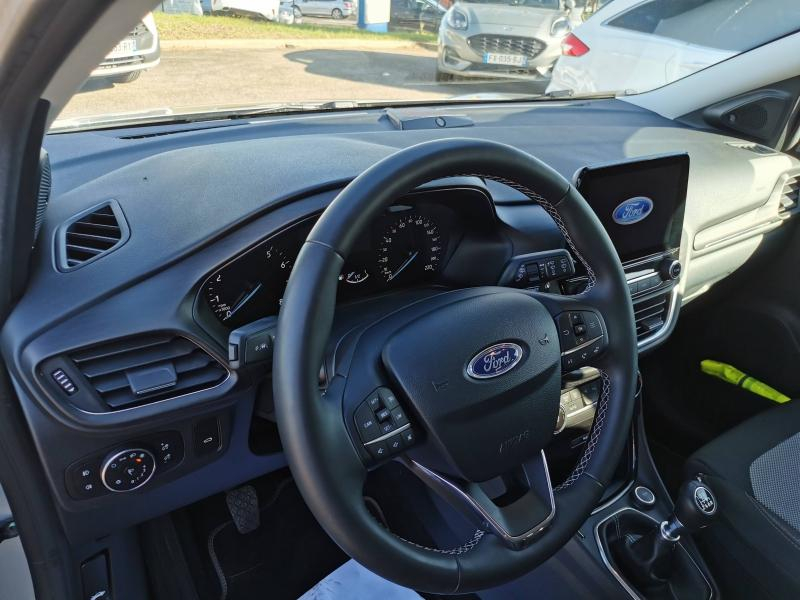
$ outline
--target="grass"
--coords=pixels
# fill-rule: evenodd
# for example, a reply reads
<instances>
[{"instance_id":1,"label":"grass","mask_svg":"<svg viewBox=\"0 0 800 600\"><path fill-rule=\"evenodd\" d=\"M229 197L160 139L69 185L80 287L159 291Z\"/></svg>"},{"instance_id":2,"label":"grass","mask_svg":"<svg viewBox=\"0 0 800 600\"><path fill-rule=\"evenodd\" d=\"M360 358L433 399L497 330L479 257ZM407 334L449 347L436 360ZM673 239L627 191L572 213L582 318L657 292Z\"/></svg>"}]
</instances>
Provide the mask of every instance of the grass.
<instances>
[{"instance_id":1,"label":"grass","mask_svg":"<svg viewBox=\"0 0 800 600\"><path fill-rule=\"evenodd\" d=\"M243 17L229 16L200 16L184 14L169 14L158 12L154 14L161 40L252 39L340 39L399 40L415 42L436 42L436 35L431 33L401 32L378 33L366 31L353 27L333 25L327 26L306 24L298 25L288 25Z\"/></svg>"}]
</instances>

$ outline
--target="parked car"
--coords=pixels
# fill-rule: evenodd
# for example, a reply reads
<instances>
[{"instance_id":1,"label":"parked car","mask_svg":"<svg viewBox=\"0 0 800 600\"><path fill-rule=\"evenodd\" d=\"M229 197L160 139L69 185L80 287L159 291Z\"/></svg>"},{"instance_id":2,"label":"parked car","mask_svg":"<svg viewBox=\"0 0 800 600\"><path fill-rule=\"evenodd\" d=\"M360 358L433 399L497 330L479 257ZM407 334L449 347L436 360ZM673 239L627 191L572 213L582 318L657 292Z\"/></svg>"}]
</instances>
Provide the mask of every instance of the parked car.
<instances>
[{"instance_id":1,"label":"parked car","mask_svg":"<svg viewBox=\"0 0 800 600\"><path fill-rule=\"evenodd\" d=\"M296 0L295 5L303 15L312 16L330 17L334 19L342 19L355 14L355 3L350 0Z\"/></svg>"},{"instance_id":2,"label":"parked car","mask_svg":"<svg viewBox=\"0 0 800 600\"><path fill-rule=\"evenodd\" d=\"M117 83L125 83L135 81L143 71L156 67L160 62L160 44L158 32L152 13L148 13L136 27L111 50L104 60L91 72L90 79L105 79Z\"/></svg>"},{"instance_id":3,"label":"parked car","mask_svg":"<svg viewBox=\"0 0 800 600\"><path fill-rule=\"evenodd\" d=\"M797 0L770 0L755 3L739 2L736 10L731 10L731 0L696 1L676 3L672 0L615 0L602 8L564 40L562 55L554 69L547 92L567 91L574 94L623 91L634 92L657 88L733 56L746 49L766 42L765 32L774 28L771 22L797 8Z\"/></svg>"},{"instance_id":4,"label":"parked car","mask_svg":"<svg viewBox=\"0 0 800 600\"><path fill-rule=\"evenodd\" d=\"M278 21L280 6L280 0L210 0L212 12L227 12L240 15L260 17L270 21Z\"/></svg>"},{"instance_id":5,"label":"parked car","mask_svg":"<svg viewBox=\"0 0 800 600\"><path fill-rule=\"evenodd\" d=\"M302 14L299 8L295 6L292 0L284 0L286 1L281 1L279 9L279 16L278 21L283 24L302 24Z\"/></svg>"},{"instance_id":6,"label":"parked car","mask_svg":"<svg viewBox=\"0 0 800 600\"><path fill-rule=\"evenodd\" d=\"M394 29L409 29L417 31L424 30L435 32L439 30L441 20L448 9L435 0L391 0L389 28Z\"/></svg>"},{"instance_id":7,"label":"parked car","mask_svg":"<svg viewBox=\"0 0 800 600\"><path fill-rule=\"evenodd\" d=\"M437 70L436 77L439 82L458 76L496 77L528 77L546 75L561 54L560 43L571 29L567 11L575 7L573 0L459 0L447 11L439 30Z\"/></svg>"}]
</instances>

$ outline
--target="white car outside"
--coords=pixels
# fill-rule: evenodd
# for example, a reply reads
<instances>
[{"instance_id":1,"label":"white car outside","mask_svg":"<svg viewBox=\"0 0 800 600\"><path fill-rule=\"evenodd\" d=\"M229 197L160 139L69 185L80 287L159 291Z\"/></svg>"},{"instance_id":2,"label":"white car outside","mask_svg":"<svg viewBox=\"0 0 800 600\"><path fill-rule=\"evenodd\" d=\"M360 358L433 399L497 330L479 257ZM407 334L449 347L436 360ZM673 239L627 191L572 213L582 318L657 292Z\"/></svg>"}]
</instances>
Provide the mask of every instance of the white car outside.
<instances>
[{"instance_id":1,"label":"white car outside","mask_svg":"<svg viewBox=\"0 0 800 600\"><path fill-rule=\"evenodd\" d=\"M219 11L261 17L270 21L277 21L279 17L280 7L280 0L212 0L211 7L214 12Z\"/></svg>"},{"instance_id":2,"label":"white car outside","mask_svg":"<svg viewBox=\"0 0 800 600\"><path fill-rule=\"evenodd\" d=\"M105 58L90 74L90 79L103 79L112 81L116 83L126 83L131 82L138 78L143 71L156 67L160 62L160 43L158 31L152 13L148 13L136 27L118 43Z\"/></svg>"},{"instance_id":3,"label":"white car outside","mask_svg":"<svg viewBox=\"0 0 800 600\"><path fill-rule=\"evenodd\" d=\"M800 0L683 0L615 0L606 5L564 39L561 56L554 67L547 93L570 92L575 96L605 92L638 93L655 89L767 42L775 37L776 24L786 23L787 28L800 17Z\"/></svg>"}]
</instances>

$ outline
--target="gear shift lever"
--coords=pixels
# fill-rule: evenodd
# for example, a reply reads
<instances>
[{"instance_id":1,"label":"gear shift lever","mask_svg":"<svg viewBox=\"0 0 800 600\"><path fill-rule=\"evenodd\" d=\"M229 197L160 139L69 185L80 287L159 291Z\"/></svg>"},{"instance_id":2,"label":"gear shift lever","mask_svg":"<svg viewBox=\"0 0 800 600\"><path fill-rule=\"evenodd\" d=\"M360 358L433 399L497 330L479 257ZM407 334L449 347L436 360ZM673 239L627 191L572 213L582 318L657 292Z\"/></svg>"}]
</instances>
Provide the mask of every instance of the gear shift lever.
<instances>
[{"instance_id":1,"label":"gear shift lever","mask_svg":"<svg viewBox=\"0 0 800 600\"><path fill-rule=\"evenodd\" d=\"M621 540L618 555L620 564L626 575L639 584L646 587L664 584L672 574L673 551L682 534L695 532L710 524L717 511L717 504L714 494L704 483L694 479L684 483L679 490L673 514L652 531L636 539L627 536Z\"/></svg>"},{"instance_id":2,"label":"gear shift lever","mask_svg":"<svg viewBox=\"0 0 800 600\"><path fill-rule=\"evenodd\" d=\"M661 523L660 528L661 535L668 541L678 541L682 532L693 533L710 524L717 511L717 504L715 496L706 485L694 479L684 483L679 491L673 513L667 520Z\"/></svg>"}]
</instances>

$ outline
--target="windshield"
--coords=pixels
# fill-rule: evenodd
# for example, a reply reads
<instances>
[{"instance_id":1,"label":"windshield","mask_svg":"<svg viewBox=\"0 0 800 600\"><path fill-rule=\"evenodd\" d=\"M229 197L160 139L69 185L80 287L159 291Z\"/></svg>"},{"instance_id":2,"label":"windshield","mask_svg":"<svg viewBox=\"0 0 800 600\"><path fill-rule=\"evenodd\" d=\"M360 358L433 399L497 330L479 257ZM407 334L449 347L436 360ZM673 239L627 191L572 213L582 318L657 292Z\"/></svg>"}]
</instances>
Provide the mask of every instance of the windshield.
<instances>
[{"instance_id":1,"label":"windshield","mask_svg":"<svg viewBox=\"0 0 800 600\"><path fill-rule=\"evenodd\" d=\"M53 131L179 120L196 120L270 113L445 102L475 102L617 96L647 92L800 30L800 0L455 0L164 0L106 54L54 123Z\"/></svg>"},{"instance_id":2,"label":"windshield","mask_svg":"<svg viewBox=\"0 0 800 600\"><path fill-rule=\"evenodd\" d=\"M474 4L494 4L501 5L522 6L544 8L558 9L560 6L559 0L460 0L463 2Z\"/></svg>"}]
</instances>

